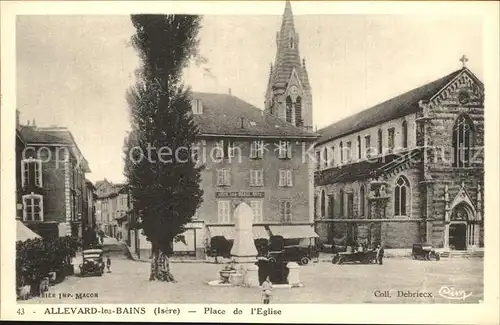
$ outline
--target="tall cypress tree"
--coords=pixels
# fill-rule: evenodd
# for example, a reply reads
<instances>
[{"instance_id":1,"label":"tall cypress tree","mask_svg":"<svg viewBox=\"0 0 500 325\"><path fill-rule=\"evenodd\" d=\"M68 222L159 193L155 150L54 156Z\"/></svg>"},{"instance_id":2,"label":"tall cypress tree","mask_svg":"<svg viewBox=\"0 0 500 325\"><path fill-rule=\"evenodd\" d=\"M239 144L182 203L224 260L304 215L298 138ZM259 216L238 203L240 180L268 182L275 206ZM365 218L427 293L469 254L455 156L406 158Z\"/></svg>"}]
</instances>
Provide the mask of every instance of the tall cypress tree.
<instances>
[{"instance_id":1,"label":"tall cypress tree","mask_svg":"<svg viewBox=\"0 0 500 325\"><path fill-rule=\"evenodd\" d=\"M182 71L192 59L197 59L198 33L202 17L191 15L132 15L131 20L137 32L132 37L132 43L140 57L141 63L136 84L128 91L127 96L131 114L131 131L125 141L125 172L130 188L134 208L142 220L142 228L148 240L152 243L153 257L151 268L150 280L175 281L170 271L169 257L173 251L173 242L177 240L201 203L203 192L200 188L201 170L191 158L191 147L199 130L192 120L190 92L182 83Z\"/></svg>"}]
</instances>

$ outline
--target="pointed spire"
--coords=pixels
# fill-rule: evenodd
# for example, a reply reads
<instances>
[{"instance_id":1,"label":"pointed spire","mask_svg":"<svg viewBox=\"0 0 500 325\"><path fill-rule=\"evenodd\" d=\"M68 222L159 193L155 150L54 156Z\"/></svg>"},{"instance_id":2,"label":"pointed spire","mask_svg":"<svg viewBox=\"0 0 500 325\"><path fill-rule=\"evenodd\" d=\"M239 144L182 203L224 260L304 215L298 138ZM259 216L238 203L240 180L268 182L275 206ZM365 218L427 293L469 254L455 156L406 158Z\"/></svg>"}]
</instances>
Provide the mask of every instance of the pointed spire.
<instances>
[{"instance_id":1,"label":"pointed spire","mask_svg":"<svg viewBox=\"0 0 500 325\"><path fill-rule=\"evenodd\" d=\"M290 1L287 0L286 3L282 19L281 32L281 36L283 37L287 37L289 33L289 32L294 31L294 22L292 9ZM286 34L283 32L287 32Z\"/></svg>"}]
</instances>

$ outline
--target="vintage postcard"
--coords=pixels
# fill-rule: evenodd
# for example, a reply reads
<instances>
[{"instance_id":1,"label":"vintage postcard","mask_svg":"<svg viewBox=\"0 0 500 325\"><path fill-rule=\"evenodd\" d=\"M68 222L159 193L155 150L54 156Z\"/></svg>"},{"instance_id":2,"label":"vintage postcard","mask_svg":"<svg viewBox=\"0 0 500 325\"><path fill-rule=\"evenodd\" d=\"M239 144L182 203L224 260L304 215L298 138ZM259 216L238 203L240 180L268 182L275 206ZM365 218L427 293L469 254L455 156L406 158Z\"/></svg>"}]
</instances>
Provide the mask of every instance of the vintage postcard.
<instances>
[{"instance_id":1,"label":"vintage postcard","mask_svg":"<svg viewBox=\"0 0 500 325\"><path fill-rule=\"evenodd\" d=\"M458 323L494 324L498 322L498 270L499 6L497 2L176 1L168 2L57 2L1 2L1 160L1 319L15 320L270 322Z\"/></svg>"}]
</instances>

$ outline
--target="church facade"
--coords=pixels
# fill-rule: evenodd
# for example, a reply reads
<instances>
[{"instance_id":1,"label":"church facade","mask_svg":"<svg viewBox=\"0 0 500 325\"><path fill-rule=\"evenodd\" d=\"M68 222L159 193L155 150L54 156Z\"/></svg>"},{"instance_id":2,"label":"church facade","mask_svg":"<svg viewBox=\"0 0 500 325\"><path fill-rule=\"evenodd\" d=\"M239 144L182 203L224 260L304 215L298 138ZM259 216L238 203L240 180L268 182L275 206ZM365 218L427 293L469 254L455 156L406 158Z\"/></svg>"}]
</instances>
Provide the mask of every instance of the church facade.
<instances>
[{"instance_id":1,"label":"church facade","mask_svg":"<svg viewBox=\"0 0 500 325\"><path fill-rule=\"evenodd\" d=\"M483 246L484 222L483 196L484 180L484 107L484 85L464 64L463 68L448 75L344 119L318 131L321 136L315 147L317 165L315 175L315 217L316 231L325 242L340 245L352 242L380 243L387 248L409 248L414 243L426 242L445 250L473 250Z\"/></svg>"}]
</instances>

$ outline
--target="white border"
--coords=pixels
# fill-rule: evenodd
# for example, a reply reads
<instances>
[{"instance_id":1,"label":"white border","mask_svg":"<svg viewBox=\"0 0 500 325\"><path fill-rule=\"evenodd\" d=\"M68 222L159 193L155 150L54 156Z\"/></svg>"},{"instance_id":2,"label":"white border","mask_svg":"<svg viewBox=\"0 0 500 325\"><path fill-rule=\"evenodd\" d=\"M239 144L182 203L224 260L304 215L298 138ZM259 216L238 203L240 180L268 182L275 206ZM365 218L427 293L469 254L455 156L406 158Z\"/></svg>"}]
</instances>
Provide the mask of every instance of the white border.
<instances>
[{"instance_id":1,"label":"white border","mask_svg":"<svg viewBox=\"0 0 500 325\"><path fill-rule=\"evenodd\" d=\"M14 282L14 266L15 206L15 177L14 154L15 134L14 130L15 112L15 16L21 14L95 14L166 13L228 14L232 15L255 14L282 15L283 1L267 2L248 1L220 2L213 1L139 2L100 1L70 2L19 2L1 1L1 49L2 67L1 72L2 100L1 117L1 240L1 319L71 321L69 320L102 321L118 320L127 321L167 321L263 322L299 323L304 322L350 322L375 322L388 324L399 323L495 323L499 320L498 307L499 268L498 251L499 208L498 173L499 105L499 67L498 63L499 51L499 5L495 2L310 2L295 2L293 6L294 14L315 14L319 13L346 14L441 14L445 15L476 14L484 17L484 69L486 93L485 108L485 141L486 145L485 176L486 185L485 192L485 244L486 248L484 273L485 279L484 291L485 303L475 305L411 305L395 304L379 305L375 304L334 306L328 305L270 305L283 311L283 316L233 316L231 305L210 305L228 309L228 314L224 316L208 316L201 313L191 314L183 313L179 316L153 316L153 305L134 305L148 308L147 315L124 316L84 315L43 315L46 305L22 305L26 315L20 316L16 314L17 307L12 286ZM168 305L172 308L180 308L185 311L188 305ZM204 305L189 305L191 309L202 309ZM237 305L241 309L249 309L250 305ZM70 305L77 308L81 305Z\"/></svg>"}]
</instances>

